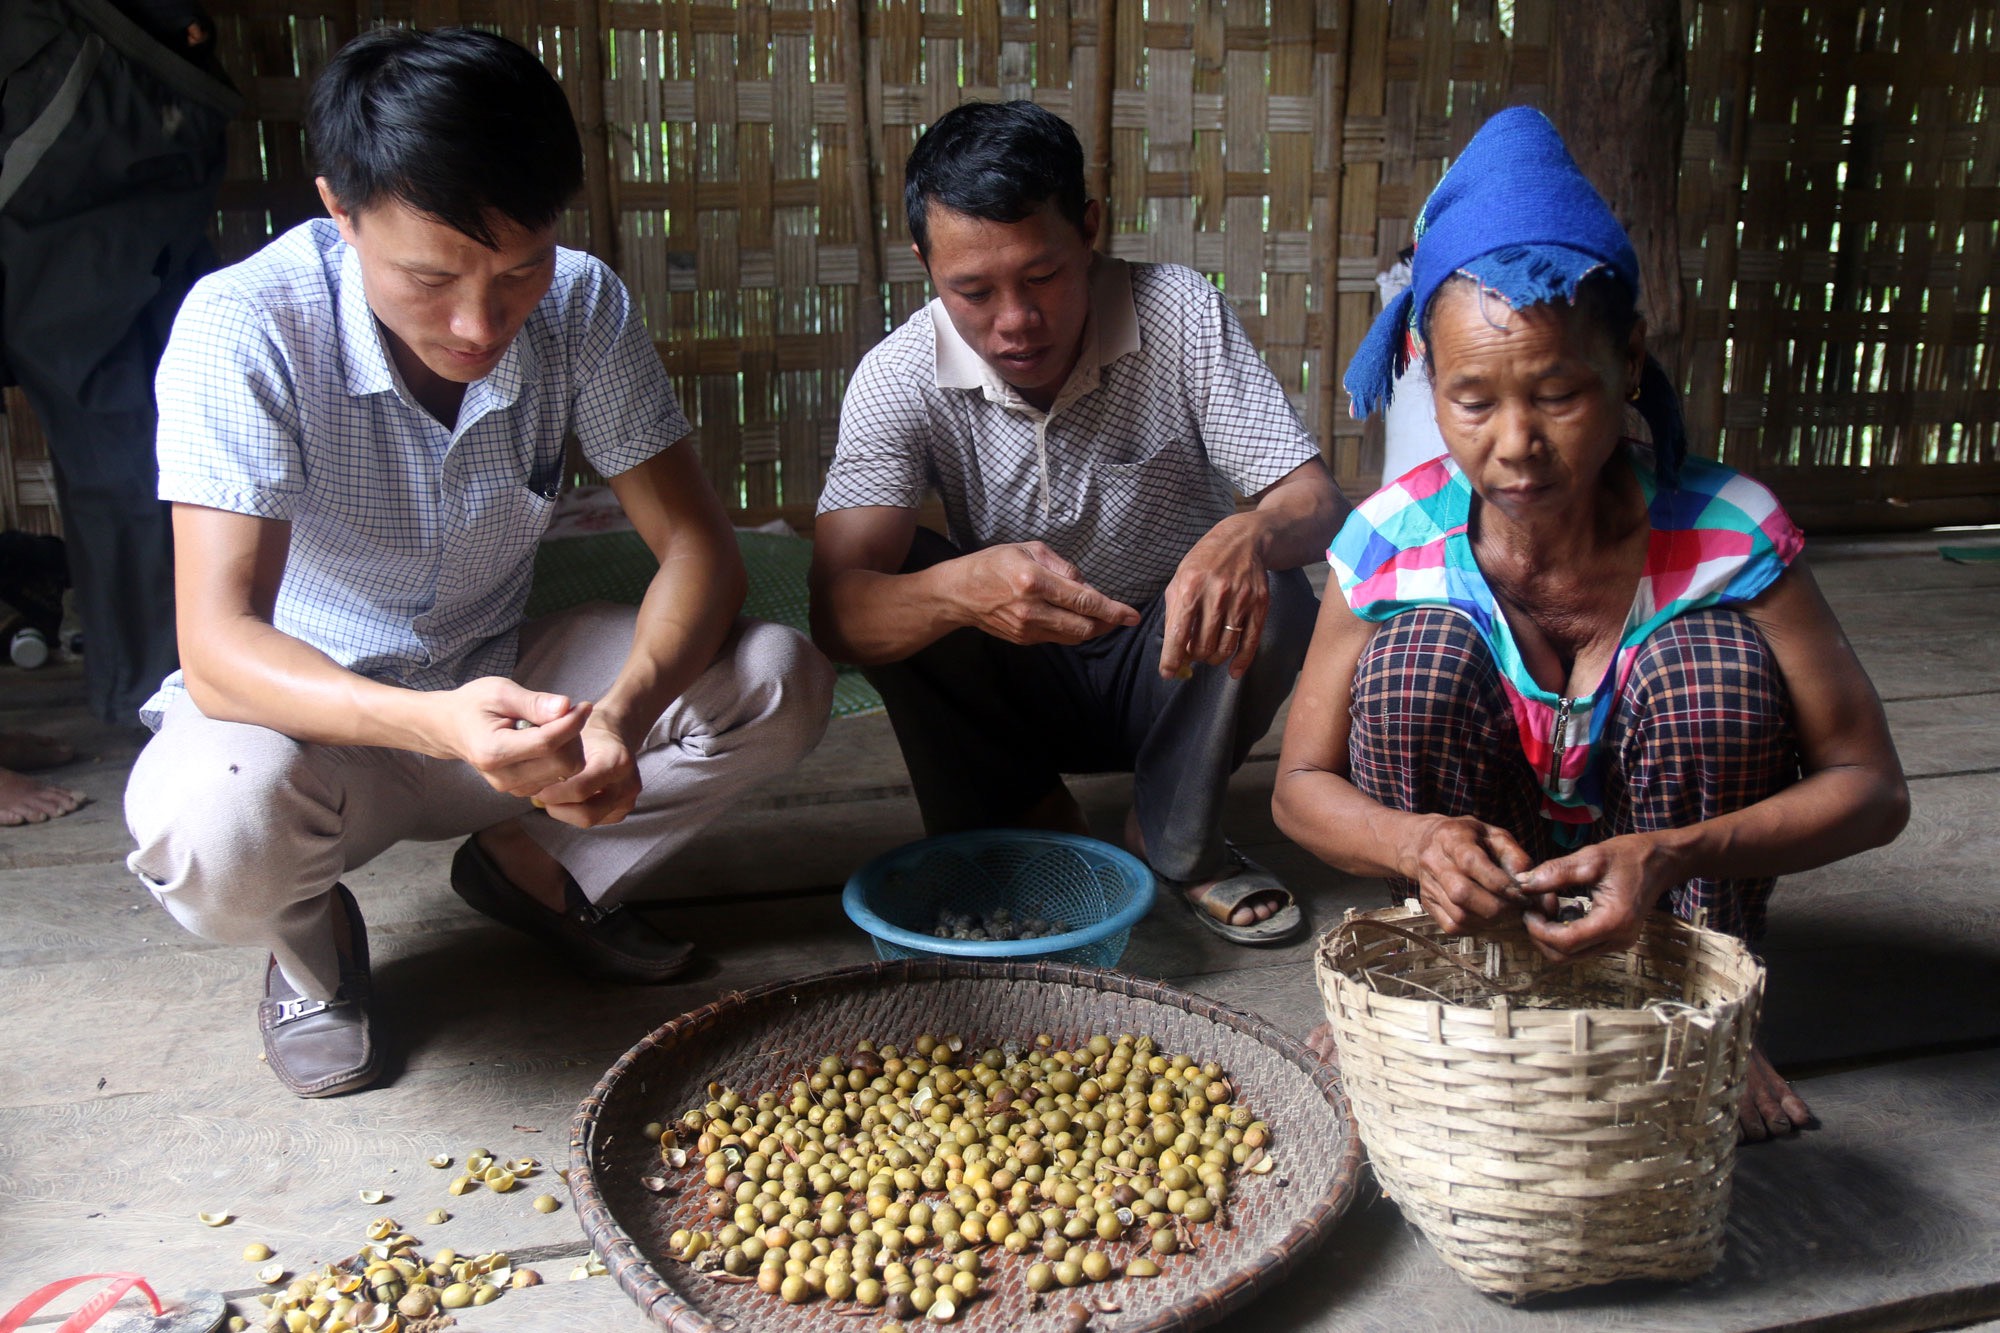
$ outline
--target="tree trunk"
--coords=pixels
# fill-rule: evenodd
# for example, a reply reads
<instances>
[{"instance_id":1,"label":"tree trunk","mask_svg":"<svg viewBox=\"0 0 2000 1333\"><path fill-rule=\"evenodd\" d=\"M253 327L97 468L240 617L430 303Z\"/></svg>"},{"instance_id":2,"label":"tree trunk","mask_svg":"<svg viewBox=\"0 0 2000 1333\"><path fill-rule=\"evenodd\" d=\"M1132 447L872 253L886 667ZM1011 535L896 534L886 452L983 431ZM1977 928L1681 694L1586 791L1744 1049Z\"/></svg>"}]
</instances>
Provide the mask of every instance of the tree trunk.
<instances>
[{"instance_id":1,"label":"tree trunk","mask_svg":"<svg viewBox=\"0 0 2000 1333\"><path fill-rule=\"evenodd\" d=\"M1680 0L1597 0L1565 8L1556 30L1556 71L1550 114L1583 171L1599 189L1630 234L1640 265L1643 312L1648 319L1652 352L1678 380L1684 323L1677 215L1681 157L1686 113L1685 42Z\"/></svg>"}]
</instances>

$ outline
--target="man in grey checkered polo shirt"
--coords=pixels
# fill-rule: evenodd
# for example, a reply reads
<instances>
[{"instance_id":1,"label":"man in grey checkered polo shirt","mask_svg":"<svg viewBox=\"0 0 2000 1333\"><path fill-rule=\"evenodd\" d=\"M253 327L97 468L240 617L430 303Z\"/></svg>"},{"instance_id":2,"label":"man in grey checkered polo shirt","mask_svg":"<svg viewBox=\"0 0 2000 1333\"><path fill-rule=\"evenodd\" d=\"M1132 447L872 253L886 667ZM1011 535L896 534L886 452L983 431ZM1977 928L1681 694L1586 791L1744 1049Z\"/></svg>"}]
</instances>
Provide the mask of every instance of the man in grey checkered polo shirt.
<instances>
[{"instance_id":1,"label":"man in grey checkered polo shirt","mask_svg":"<svg viewBox=\"0 0 2000 1333\"><path fill-rule=\"evenodd\" d=\"M307 124L329 218L310 221L198 285L181 310L158 375L160 491L175 513L181 663L144 712L157 734L136 762L125 799L134 871L175 918L200 937L266 952L257 1016L270 1068L301 1097L344 1093L377 1078L368 942L358 900L340 881L401 840L461 839L450 883L473 908L540 939L578 970L602 979L655 984L680 973L693 954L620 903L752 783L794 763L824 731L832 668L795 630L740 618L746 575L722 503L706 482L668 378L634 302L604 263L556 244L560 215L582 182L581 144L562 88L526 49L487 32L382 29L348 43L316 80ZM537 544L550 523L571 432L661 564L640 607L593 604L524 621Z\"/></svg>"},{"instance_id":2,"label":"man in grey checkered polo shirt","mask_svg":"<svg viewBox=\"0 0 2000 1333\"><path fill-rule=\"evenodd\" d=\"M862 360L843 403L838 449L819 503L812 582L814 639L833 657L862 665L885 699L930 832L1005 825L1088 831L1061 773L1131 770L1135 787L1124 839L1210 928L1240 944L1282 943L1303 931L1304 916L1283 885L1226 843L1221 815L1228 778L1269 725L1301 668L1318 606L1301 567L1323 557L1343 504L1312 440L1217 289L1186 267L1124 263L1094 253L1101 206L1085 198L1080 143L1066 123L1028 102L962 105L937 120L910 155L905 200L915 247L939 295ZM943 502L950 539L917 525L916 509L930 491Z\"/></svg>"}]
</instances>

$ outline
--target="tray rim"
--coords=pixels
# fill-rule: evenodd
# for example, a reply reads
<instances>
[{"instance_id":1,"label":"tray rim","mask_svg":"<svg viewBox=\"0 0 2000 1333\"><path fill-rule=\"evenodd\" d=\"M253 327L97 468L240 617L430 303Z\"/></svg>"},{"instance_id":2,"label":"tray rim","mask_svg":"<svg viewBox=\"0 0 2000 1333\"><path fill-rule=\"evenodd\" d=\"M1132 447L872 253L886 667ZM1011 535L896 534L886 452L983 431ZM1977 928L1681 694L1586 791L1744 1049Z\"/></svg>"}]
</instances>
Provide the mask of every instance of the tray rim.
<instances>
[{"instance_id":1,"label":"tray rim","mask_svg":"<svg viewBox=\"0 0 2000 1333\"><path fill-rule=\"evenodd\" d=\"M1176 987L1113 970L1050 962L1008 963L936 958L876 961L724 993L709 1003L669 1019L626 1049L579 1104L571 1119L568 1185L582 1232L616 1281L646 1316L675 1333L732 1333L693 1306L657 1271L617 1221L596 1182L591 1163L599 1112L612 1092L642 1056L671 1036L706 1028L729 1014L769 999L814 988L827 989L866 981L896 983L959 980L1027 981L1079 986L1167 1003L1252 1037L1301 1069L1332 1108L1345 1131L1332 1182L1277 1243L1267 1246L1250 1266L1228 1273L1188 1305L1166 1310L1147 1323L1122 1326L1126 1333L1160 1333L1204 1327L1274 1287L1323 1242L1359 1194L1363 1151L1357 1124L1336 1067L1316 1059L1303 1043L1260 1017Z\"/></svg>"}]
</instances>

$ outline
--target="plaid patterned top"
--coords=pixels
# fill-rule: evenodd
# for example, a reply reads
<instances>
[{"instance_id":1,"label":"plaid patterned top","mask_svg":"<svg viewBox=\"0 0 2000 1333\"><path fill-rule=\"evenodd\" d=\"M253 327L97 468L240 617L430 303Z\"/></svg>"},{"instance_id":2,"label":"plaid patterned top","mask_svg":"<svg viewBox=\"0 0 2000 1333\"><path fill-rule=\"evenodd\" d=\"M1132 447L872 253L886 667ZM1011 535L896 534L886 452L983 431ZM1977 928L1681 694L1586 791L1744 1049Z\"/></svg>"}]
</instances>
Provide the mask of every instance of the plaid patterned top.
<instances>
[{"instance_id":1,"label":"plaid patterned top","mask_svg":"<svg viewBox=\"0 0 2000 1333\"><path fill-rule=\"evenodd\" d=\"M837 450L817 507L820 513L862 506L917 507L928 490L940 495L952 540L963 550L1039 539L1077 565L1086 581L1111 597L1141 608L1166 588L1187 551L1234 507L1233 491L1253 496L1320 453L1219 291L1192 269L1098 258L1094 263L1089 317L1079 362L1047 414L1029 405L959 337L939 299L922 309L863 358L843 401Z\"/></svg>"},{"instance_id":2,"label":"plaid patterned top","mask_svg":"<svg viewBox=\"0 0 2000 1333\"><path fill-rule=\"evenodd\" d=\"M1364 620L1379 621L1418 606L1447 606L1471 620L1495 659L1509 698L1525 757L1543 785L1543 815L1555 822L1558 839L1570 846L1602 812L1603 736L1640 646L1659 626L1690 610L1738 605L1756 598L1781 575L1803 546L1801 534L1765 486L1719 463L1687 458L1677 488L1660 489L1655 482L1650 451L1633 443L1625 451L1648 503L1652 537L1618 647L1594 692L1566 699L1542 689L1526 669L1511 630L1475 560L1469 532L1473 488L1449 456L1425 463L1371 496L1350 515L1328 555L1350 607Z\"/></svg>"},{"instance_id":3,"label":"plaid patterned top","mask_svg":"<svg viewBox=\"0 0 2000 1333\"><path fill-rule=\"evenodd\" d=\"M157 374L159 495L167 500L290 523L290 547L273 623L359 674L416 689L442 689L512 669L538 541L547 527L561 484L565 433L574 430L592 467L608 476L632 469L690 432L650 338L619 280L593 256L558 248L551 287L494 368L467 389L455 426L448 429L417 404L391 361L363 290L359 262L329 219L296 227L251 258L202 279L183 304ZM177 671L140 713L154 727L183 687Z\"/></svg>"}]
</instances>

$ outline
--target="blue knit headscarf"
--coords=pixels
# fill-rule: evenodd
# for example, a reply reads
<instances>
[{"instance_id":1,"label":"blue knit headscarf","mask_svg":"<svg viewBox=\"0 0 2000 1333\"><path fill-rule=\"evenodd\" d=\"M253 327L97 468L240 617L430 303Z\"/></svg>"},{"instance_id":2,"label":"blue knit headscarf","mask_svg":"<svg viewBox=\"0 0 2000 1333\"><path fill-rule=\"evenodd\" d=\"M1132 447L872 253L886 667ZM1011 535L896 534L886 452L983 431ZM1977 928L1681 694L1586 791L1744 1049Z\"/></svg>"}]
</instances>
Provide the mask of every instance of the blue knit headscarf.
<instances>
[{"instance_id":1,"label":"blue knit headscarf","mask_svg":"<svg viewBox=\"0 0 2000 1333\"><path fill-rule=\"evenodd\" d=\"M1417 221L1411 286L1387 304L1367 334L1343 377L1356 416L1363 417L1387 404L1433 298L1444 283L1461 273L1474 279L1515 309L1557 300L1574 301L1579 282L1595 272L1608 272L1639 296L1638 261L1629 238L1601 196L1577 167L1556 129L1539 110L1517 106L1497 113L1482 126L1430 195ZM1677 395L1664 371L1649 358L1637 405L1653 434L1656 463L1662 483L1672 484L1686 448Z\"/></svg>"}]
</instances>

